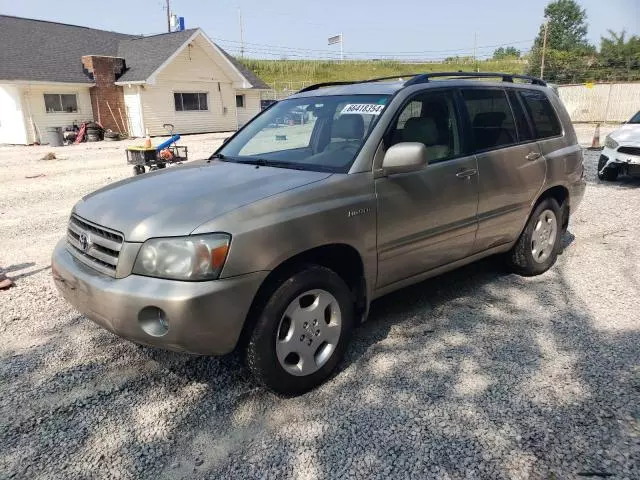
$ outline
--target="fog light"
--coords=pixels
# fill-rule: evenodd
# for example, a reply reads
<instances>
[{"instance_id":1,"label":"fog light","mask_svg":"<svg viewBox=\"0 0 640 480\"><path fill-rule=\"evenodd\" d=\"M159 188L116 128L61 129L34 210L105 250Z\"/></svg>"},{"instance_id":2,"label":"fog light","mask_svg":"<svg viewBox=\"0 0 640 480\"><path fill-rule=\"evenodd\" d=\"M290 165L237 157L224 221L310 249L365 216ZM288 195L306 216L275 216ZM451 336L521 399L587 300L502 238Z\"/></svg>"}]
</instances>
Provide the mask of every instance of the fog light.
<instances>
[{"instance_id":1,"label":"fog light","mask_svg":"<svg viewBox=\"0 0 640 480\"><path fill-rule=\"evenodd\" d=\"M169 323L165 312L160 308L149 306L141 310L139 314L139 323L143 330L148 334L155 337L160 337L165 335L169 329Z\"/></svg>"}]
</instances>

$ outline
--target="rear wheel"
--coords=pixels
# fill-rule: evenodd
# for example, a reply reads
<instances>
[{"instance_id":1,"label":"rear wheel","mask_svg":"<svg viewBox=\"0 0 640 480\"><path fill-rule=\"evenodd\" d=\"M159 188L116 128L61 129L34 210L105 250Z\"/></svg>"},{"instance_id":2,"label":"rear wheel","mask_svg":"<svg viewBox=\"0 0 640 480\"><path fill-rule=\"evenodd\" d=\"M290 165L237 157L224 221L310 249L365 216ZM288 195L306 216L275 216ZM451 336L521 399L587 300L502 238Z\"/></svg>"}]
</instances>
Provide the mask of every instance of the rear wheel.
<instances>
[{"instance_id":1,"label":"rear wheel","mask_svg":"<svg viewBox=\"0 0 640 480\"><path fill-rule=\"evenodd\" d=\"M608 160L606 156L600 156L598 163L598 179L606 181L615 181L619 175L619 171L618 167L614 165L610 165L606 168L604 168Z\"/></svg>"},{"instance_id":2,"label":"rear wheel","mask_svg":"<svg viewBox=\"0 0 640 480\"><path fill-rule=\"evenodd\" d=\"M345 351L353 326L354 310L350 290L343 280L334 272L321 266L309 266L300 270L279 285L264 306L249 340L246 354L248 367L257 380L275 393L286 395L297 395L305 392L324 382L336 367Z\"/></svg>"},{"instance_id":3,"label":"rear wheel","mask_svg":"<svg viewBox=\"0 0 640 480\"><path fill-rule=\"evenodd\" d=\"M548 198L541 201L534 210L525 227L518 241L510 253L509 262L513 270L517 273L527 276L539 275L545 272L555 263L561 247L563 229L562 224L562 211L556 200L552 198Z\"/></svg>"}]
</instances>

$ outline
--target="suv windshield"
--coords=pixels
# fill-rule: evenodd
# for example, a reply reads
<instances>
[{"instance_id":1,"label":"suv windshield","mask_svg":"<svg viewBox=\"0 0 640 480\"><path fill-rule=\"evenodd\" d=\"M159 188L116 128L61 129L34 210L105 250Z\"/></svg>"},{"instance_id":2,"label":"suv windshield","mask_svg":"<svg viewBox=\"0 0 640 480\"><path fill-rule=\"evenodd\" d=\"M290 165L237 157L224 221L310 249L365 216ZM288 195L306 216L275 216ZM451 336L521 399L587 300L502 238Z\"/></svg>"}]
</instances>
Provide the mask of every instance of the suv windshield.
<instances>
[{"instance_id":1,"label":"suv windshield","mask_svg":"<svg viewBox=\"0 0 640 480\"><path fill-rule=\"evenodd\" d=\"M279 102L256 118L218 151L213 157L225 161L288 168L335 172L347 172L387 103L389 95L345 95L343 96L323 96L289 99Z\"/></svg>"},{"instance_id":2,"label":"suv windshield","mask_svg":"<svg viewBox=\"0 0 640 480\"><path fill-rule=\"evenodd\" d=\"M640 111L639 111L630 119L628 123L635 124L640 124Z\"/></svg>"}]
</instances>

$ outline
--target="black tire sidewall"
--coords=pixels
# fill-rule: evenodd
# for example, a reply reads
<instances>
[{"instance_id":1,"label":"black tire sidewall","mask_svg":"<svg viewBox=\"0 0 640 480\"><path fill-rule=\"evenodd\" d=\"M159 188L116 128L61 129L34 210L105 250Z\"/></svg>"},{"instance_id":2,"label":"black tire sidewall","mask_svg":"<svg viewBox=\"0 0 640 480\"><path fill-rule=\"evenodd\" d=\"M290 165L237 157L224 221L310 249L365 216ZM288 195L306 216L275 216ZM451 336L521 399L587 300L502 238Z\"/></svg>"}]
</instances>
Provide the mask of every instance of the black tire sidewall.
<instances>
[{"instance_id":1,"label":"black tire sidewall","mask_svg":"<svg viewBox=\"0 0 640 480\"><path fill-rule=\"evenodd\" d=\"M349 288L339 276L329 269L318 266L309 266L299 271L280 284L267 301L258 318L247 347L247 363L254 376L270 390L283 395L296 395L306 392L320 384L330 376L343 356L350 338L354 320L354 307ZM329 360L317 371L305 377L291 375L280 364L276 355L276 336L280 321L285 310L296 297L305 292L314 289L326 290L336 298L341 310L342 329L340 339L336 348Z\"/></svg>"},{"instance_id":2,"label":"black tire sidewall","mask_svg":"<svg viewBox=\"0 0 640 480\"><path fill-rule=\"evenodd\" d=\"M545 272L553 266L556 261L561 248L563 231L562 224L562 210L555 199L548 198L540 202L533 212L529 220L523 233L525 247L523 253L526 259L527 266L525 273L532 275L537 275ZM549 210L553 211L556 217L557 227L556 237L552 253L546 261L541 263L534 260L533 255L530 248L532 236L535 226L540 215L545 210Z\"/></svg>"}]
</instances>

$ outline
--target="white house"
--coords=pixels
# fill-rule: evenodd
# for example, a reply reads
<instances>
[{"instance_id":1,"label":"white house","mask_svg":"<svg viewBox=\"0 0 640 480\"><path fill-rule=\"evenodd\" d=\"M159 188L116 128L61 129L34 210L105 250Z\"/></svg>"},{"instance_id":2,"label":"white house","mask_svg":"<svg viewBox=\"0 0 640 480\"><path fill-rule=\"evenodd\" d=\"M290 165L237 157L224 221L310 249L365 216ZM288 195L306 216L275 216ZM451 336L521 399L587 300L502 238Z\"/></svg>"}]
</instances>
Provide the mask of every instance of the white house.
<instances>
[{"instance_id":1,"label":"white house","mask_svg":"<svg viewBox=\"0 0 640 480\"><path fill-rule=\"evenodd\" d=\"M0 108L0 143L29 144L40 141L42 133L47 127L60 127L92 119L115 131L123 131L132 136L161 135L166 133L163 124L173 124L177 133L184 134L235 130L260 111L260 93L269 87L213 42L199 29L142 37L50 22L0 15Z\"/></svg>"}]
</instances>

